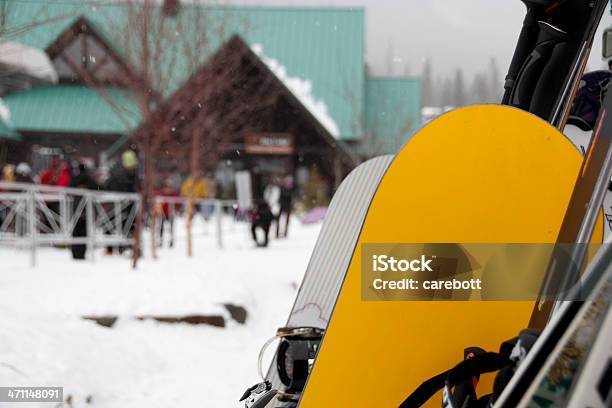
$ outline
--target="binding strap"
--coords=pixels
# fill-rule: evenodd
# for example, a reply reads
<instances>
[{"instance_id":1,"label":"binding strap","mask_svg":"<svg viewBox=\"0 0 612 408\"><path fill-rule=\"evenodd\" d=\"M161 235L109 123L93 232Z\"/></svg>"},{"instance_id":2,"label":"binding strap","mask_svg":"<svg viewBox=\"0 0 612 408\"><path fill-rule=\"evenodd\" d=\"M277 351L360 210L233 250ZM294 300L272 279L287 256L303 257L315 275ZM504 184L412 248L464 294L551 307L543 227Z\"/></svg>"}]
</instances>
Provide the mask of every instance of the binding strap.
<instances>
[{"instance_id":1,"label":"binding strap","mask_svg":"<svg viewBox=\"0 0 612 408\"><path fill-rule=\"evenodd\" d=\"M485 373L496 371L512 363L504 349L502 353L488 352L483 353L463 361L451 369L437 375L424 382L409 396L402 403L398 408L414 408L422 406L425 403L448 383L452 387L473 377Z\"/></svg>"}]
</instances>

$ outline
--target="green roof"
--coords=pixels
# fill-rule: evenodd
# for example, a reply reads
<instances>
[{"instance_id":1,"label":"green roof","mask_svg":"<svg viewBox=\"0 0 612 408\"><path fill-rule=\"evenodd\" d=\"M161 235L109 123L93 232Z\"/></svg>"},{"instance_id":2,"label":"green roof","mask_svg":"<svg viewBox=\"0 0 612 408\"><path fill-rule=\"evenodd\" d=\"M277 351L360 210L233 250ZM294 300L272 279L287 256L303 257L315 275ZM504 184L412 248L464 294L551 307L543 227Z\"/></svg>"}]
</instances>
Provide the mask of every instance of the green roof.
<instances>
[{"instance_id":1,"label":"green roof","mask_svg":"<svg viewBox=\"0 0 612 408\"><path fill-rule=\"evenodd\" d=\"M0 139L6 139L10 140L19 141L21 140L21 135L18 133L8 125L2 120L0 118Z\"/></svg>"},{"instance_id":2,"label":"green roof","mask_svg":"<svg viewBox=\"0 0 612 408\"><path fill-rule=\"evenodd\" d=\"M135 127L139 123L138 108L126 91L114 89L95 89L84 86L72 85L51 85L36 87L9 95L3 98L10 111L14 128L23 131L40 131L51 132L115 134L125 134Z\"/></svg>"},{"instance_id":3,"label":"green roof","mask_svg":"<svg viewBox=\"0 0 612 408\"><path fill-rule=\"evenodd\" d=\"M365 130L370 138L380 146L381 151L376 153L393 153L398 151L420 126L421 86L420 80L416 78L394 77L387 78L383 77L374 77L366 79Z\"/></svg>"},{"instance_id":4,"label":"green roof","mask_svg":"<svg viewBox=\"0 0 612 408\"><path fill-rule=\"evenodd\" d=\"M265 56L276 60L287 68L287 75L311 81L313 97L326 103L328 112L339 127L341 138L350 138L352 131L362 116L364 95L364 11L360 8L284 8L262 7L207 7L204 15L209 26L224 25L224 37L211 46L211 52L234 33L244 38L250 45L261 44ZM17 32L16 27L30 26L10 39L44 50L68 27L81 15L94 25L116 50L122 50L123 32L128 20L128 15L125 3L59 2L29 1L11 1L6 25L8 32ZM192 74L183 53L177 51L176 69L172 69L168 92L172 92ZM203 6L181 4L179 15L173 18L174 24L187 21L186 28L177 35L182 38L190 38L188 31L198 29L188 22L198 13L202 13ZM180 47L182 41L177 41L167 46ZM202 54L203 63L207 55Z\"/></svg>"}]
</instances>

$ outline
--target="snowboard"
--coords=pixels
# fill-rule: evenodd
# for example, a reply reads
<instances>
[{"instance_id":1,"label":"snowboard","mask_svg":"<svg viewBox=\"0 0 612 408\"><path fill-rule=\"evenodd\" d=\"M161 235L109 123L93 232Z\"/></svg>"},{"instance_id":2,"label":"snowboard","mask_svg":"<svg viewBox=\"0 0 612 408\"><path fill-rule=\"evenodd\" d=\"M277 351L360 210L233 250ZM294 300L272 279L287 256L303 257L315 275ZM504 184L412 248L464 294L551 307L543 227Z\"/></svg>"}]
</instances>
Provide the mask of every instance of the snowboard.
<instances>
[{"instance_id":1,"label":"snowboard","mask_svg":"<svg viewBox=\"0 0 612 408\"><path fill-rule=\"evenodd\" d=\"M337 189L328 208L323 225L285 327L311 327L326 328L346 270L351 259L364 218L375 191L393 158L392 154L372 159L361 164L346 177ZM276 354L265 378L270 381L275 389L283 390L284 387L279 378L276 368ZM274 399L269 407L279 407L283 404Z\"/></svg>"},{"instance_id":2,"label":"snowboard","mask_svg":"<svg viewBox=\"0 0 612 408\"><path fill-rule=\"evenodd\" d=\"M405 145L392 162L380 183L370 204L347 269L335 273L346 274L326 332L300 402L302 408L329 406L397 407L421 382L455 365L462 358L464 347L476 346L495 351L501 342L514 336L528 324L534 301L362 301L361 260L362 244L371 243L555 243L582 162L582 156L565 136L544 121L524 111L504 106L484 105L459 109L443 115L425 126ZM491 375L482 377L479 387L480 392L490 392L492 381ZM602 223L600 219L592 239L601 242ZM431 398L432 407L439 405L441 398Z\"/></svg>"}]
</instances>

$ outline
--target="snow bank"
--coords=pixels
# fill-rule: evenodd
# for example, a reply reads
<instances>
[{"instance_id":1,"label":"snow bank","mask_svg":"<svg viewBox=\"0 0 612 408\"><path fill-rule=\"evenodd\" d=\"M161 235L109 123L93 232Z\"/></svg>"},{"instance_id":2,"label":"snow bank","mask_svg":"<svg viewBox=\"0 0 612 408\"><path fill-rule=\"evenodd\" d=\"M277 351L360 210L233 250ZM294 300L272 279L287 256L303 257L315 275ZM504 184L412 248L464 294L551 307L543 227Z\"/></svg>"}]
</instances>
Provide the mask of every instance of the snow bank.
<instances>
[{"instance_id":1,"label":"snow bank","mask_svg":"<svg viewBox=\"0 0 612 408\"><path fill-rule=\"evenodd\" d=\"M263 61L274 74L298 99L332 136L338 138L340 135L339 127L329 113L326 105L324 101L315 99L312 93L312 85L311 81L303 78L290 76L287 72L286 68L278 60L265 56L263 44L256 43L251 46L252 51Z\"/></svg>"},{"instance_id":2,"label":"snow bank","mask_svg":"<svg viewBox=\"0 0 612 408\"><path fill-rule=\"evenodd\" d=\"M53 83L58 82L58 75L52 63L47 55L44 51L14 42L6 41L0 42L0 63L24 72L36 78Z\"/></svg>"},{"instance_id":3,"label":"snow bank","mask_svg":"<svg viewBox=\"0 0 612 408\"><path fill-rule=\"evenodd\" d=\"M175 248L161 248L157 262L146 255L137 270L131 270L128 257L104 256L100 250L95 261L72 261L68 249L45 248L39 251L37 269L28 268L28 251L0 247L0 311L3 329L0 338L0 384L19 386L64 386L64 396L72 395L72 408L229 407L238 405L237 400L245 389L257 381L257 356L261 345L285 323L319 231L319 225L306 227L297 222L292 222L290 238L281 240L271 239L269 249L256 248L251 241L248 225L225 221L224 249L217 249L213 227L208 225L208 234L199 217L194 238L195 256L190 259L185 256L185 239L178 237ZM224 314L227 318L227 327L220 328L203 325L169 324L135 320L133 315L166 315L189 314ZM248 313L246 325L230 320L221 303L232 303L245 307ZM85 314L111 314L120 316L118 322L110 329L82 319ZM174 227L178 235L184 235L184 226L180 223Z\"/></svg>"}]
</instances>

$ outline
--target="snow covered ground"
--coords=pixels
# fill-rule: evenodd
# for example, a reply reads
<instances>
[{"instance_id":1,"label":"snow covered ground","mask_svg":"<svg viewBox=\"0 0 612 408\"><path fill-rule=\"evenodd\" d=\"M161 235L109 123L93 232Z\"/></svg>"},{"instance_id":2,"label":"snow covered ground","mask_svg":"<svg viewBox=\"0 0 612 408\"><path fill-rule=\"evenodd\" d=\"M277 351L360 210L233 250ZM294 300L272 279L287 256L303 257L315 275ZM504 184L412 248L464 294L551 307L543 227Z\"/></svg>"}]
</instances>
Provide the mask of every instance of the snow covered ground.
<instances>
[{"instance_id":1,"label":"snow covered ground","mask_svg":"<svg viewBox=\"0 0 612 408\"><path fill-rule=\"evenodd\" d=\"M174 249L161 249L157 261L147 255L133 271L127 257L105 256L99 250L94 261L73 261L68 250L49 248L39 251L38 265L34 270L28 266L28 252L0 247L0 314L2 318L0 337L0 386L64 386L64 396L72 395L72 407L233 407L246 387L258 381L256 365L259 348L286 320L319 231L319 226L302 226L296 219L291 226L289 238L271 241L269 249L255 248L248 235L246 224L225 225L225 249L218 249L212 229L206 236L200 227L196 228L195 256L190 259L186 257L184 239L179 238ZM220 314L226 317L227 327L219 328L206 325L168 324L133 318L142 315L183 315L187 314ZM245 307L249 314L245 325L231 319L222 303L231 303ZM82 319L82 315L119 315L119 320L111 329ZM51 405L18 403L18 407ZM178 235L183 235L182 226L177 226Z\"/></svg>"}]
</instances>

